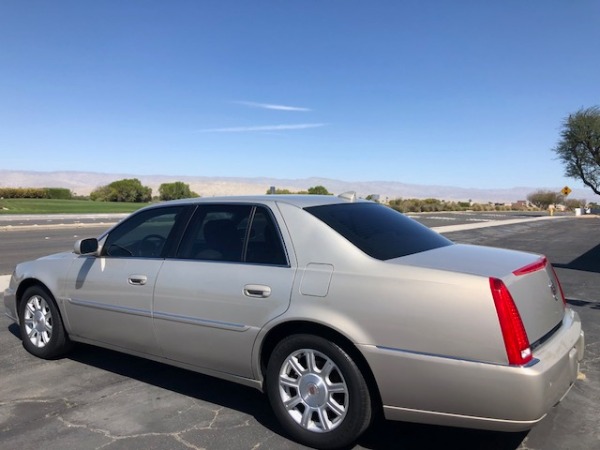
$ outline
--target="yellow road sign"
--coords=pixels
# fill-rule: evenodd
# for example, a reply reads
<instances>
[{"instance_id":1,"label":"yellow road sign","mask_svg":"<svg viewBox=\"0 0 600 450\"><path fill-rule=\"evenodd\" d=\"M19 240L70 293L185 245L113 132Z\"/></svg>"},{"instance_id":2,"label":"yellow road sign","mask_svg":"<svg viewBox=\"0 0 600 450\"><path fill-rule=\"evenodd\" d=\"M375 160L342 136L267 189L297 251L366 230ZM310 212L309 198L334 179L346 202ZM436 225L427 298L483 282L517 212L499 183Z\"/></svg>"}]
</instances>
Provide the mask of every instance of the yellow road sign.
<instances>
[{"instance_id":1,"label":"yellow road sign","mask_svg":"<svg viewBox=\"0 0 600 450\"><path fill-rule=\"evenodd\" d=\"M561 192L564 196L568 196L572 191L568 186L565 186L561 191Z\"/></svg>"}]
</instances>

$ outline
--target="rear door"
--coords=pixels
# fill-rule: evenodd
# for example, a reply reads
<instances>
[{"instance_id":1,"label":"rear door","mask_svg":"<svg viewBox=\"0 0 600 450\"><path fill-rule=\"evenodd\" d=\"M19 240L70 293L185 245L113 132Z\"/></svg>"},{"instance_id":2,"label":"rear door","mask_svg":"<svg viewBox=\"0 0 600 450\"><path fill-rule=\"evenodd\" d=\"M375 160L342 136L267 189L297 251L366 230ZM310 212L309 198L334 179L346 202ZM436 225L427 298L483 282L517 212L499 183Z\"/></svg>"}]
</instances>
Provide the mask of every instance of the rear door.
<instances>
[{"instance_id":1,"label":"rear door","mask_svg":"<svg viewBox=\"0 0 600 450\"><path fill-rule=\"evenodd\" d=\"M196 366L252 378L251 353L257 333L267 322L283 313L288 307L295 270L289 264L275 215L267 207L244 204L219 204L215 205L199 205L174 259L166 260L160 272L156 283L153 312L155 332L165 357Z\"/></svg>"}]
</instances>

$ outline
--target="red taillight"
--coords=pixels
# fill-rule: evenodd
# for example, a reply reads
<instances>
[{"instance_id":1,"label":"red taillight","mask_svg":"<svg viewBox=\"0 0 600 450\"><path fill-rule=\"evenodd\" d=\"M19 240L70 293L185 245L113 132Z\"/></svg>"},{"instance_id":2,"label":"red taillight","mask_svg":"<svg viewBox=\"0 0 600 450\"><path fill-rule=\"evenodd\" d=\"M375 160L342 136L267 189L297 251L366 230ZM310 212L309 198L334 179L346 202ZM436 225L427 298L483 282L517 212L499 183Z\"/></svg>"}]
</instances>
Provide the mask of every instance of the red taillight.
<instances>
[{"instance_id":1,"label":"red taillight","mask_svg":"<svg viewBox=\"0 0 600 450\"><path fill-rule=\"evenodd\" d=\"M538 259L532 263L520 268L513 271L513 275L519 276L531 273L542 269L546 267L547 261L546 257L543 256Z\"/></svg>"},{"instance_id":2,"label":"red taillight","mask_svg":"<svg viewBox=\"0 0 600 450\"><path fill-rule=\"evenodd\" d=\"M504 283L500 280L496 278L490 278L489 281L492 294L497 312L500 325L506 350L509 364L518 365L523 365L529 362L533 358L528 339L524 326L517 308L511 295Z\"/></svg>"}]
</instances>

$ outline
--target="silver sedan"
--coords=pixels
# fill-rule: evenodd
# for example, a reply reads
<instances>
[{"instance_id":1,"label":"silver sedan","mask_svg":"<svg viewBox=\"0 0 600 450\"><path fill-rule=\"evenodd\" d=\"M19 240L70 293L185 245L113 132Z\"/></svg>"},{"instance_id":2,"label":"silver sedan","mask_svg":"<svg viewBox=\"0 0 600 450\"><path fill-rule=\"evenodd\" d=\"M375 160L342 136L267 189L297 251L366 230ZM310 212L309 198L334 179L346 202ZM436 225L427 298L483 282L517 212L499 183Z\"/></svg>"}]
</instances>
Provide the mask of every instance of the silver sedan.
<instances>
[{"instance_id":1,"label":"silver sedan","mask_svg":"<svg viewBox=\"0 0 600 450\"><path fill-rule=\"evenodd\" d=\"M534 427L566 394L576 380L585 340L578 315L567 306L557 276L544 256L508 250L456 244L386 206L359 200L351 193L338 197L278 195L196 199L162 203L138 211L99 237L77 241L73 252L57 254L17 265L4 298L7 315L20 325L25 350L48 360L65 354L74 342L84 342L140 356L255 387L267 393L275 415L291 438L316 448L339 448L353 443L380 411L386 419L516 432Z\"/></svg>"}]
</instances>

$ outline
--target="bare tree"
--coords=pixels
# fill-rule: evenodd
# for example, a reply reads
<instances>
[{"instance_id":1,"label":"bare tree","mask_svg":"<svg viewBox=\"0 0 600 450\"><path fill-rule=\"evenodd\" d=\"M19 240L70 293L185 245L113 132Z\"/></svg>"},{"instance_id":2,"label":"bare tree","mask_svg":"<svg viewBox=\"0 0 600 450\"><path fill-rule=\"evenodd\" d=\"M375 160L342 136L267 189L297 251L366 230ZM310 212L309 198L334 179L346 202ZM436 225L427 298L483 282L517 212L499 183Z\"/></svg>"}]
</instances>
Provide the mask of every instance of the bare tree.
<instances>
[{"instance_id":1,"label":"bare tree","mask_svg":"<svg viewBox=\"0 0 600 450\"><path fill-rule=\"evenodd\" d=\"M560 193L555 192L547 190L538 190L528 195L526 199L536 206L541 209L546 209L552 204L557 204L562 202L564 198Z\"/></svg>"},{"instance_id":2,"label":"bare tree","mask_svg":"<svg viewBox=\"0 0 600 450\"><path fill-rule=\"evenodd\" d=\"M595 106L585 109L581 109L564 120L561 133L561 138L554 150L565 166L565 175L572 178L580 179L584 184L592 189L596 194L600 195L600 108Z\"/></svg>"}]
</instances>

